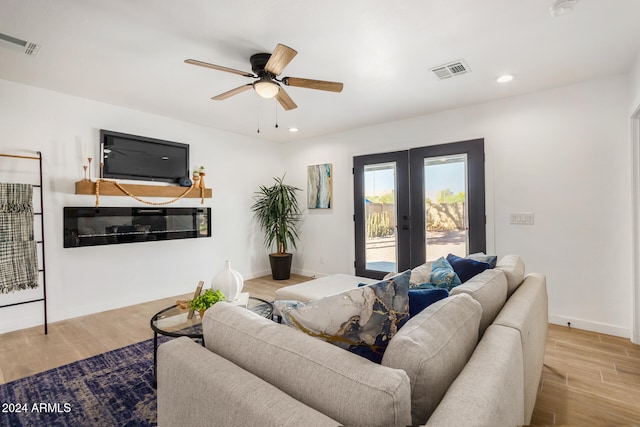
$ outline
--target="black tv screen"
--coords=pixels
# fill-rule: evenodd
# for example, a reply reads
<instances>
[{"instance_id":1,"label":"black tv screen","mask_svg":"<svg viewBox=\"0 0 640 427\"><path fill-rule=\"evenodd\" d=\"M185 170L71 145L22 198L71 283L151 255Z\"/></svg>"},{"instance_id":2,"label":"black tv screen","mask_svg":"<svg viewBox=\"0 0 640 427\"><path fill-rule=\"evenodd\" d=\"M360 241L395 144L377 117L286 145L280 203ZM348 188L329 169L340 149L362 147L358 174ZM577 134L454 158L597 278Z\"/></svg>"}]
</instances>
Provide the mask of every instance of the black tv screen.
<instances>
[{"instance_id":1,"label":"black tv screen","mask_svg":"<svg viewBox=\"0 0 640 427\"><path fill-rule=\"evenodd\" d=\"M100 130L101 154L103 165L103 178L126 179L178 183L180 179L189 176L189 145L180 143L104 130Z\"/></svg>"}]
</instances>

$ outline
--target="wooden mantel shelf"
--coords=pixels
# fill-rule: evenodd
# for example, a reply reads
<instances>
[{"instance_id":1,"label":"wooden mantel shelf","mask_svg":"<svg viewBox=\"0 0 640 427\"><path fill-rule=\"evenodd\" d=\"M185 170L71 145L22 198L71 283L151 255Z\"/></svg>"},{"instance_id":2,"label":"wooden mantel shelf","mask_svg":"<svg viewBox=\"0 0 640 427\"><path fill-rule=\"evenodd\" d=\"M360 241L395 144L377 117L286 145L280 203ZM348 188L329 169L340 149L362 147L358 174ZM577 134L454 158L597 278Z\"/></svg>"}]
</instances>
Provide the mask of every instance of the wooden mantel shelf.
<instances>
[{"instance_id":1,"label":"wooden mantel shelf","mask_svg":"<svg viewBox=\"0 0 640 427\"><path fill-rule=\"evenodd\" d=\"M164 186L133 184L119 184L128 191L138 197L178 197L184 193L187 188L178 186ZM104 181L100 183L99 192L101 196L127 196L112 182ZM91 195L95 195L95 187L96 183L92 181L87 180L85 181L79 181L75 183L75 194ZM192 188L185 198L201 198L201 192L199 188ZM212 198L212 190L209 188L204 188L204 198Z\"/></svg>"}]
</instances>

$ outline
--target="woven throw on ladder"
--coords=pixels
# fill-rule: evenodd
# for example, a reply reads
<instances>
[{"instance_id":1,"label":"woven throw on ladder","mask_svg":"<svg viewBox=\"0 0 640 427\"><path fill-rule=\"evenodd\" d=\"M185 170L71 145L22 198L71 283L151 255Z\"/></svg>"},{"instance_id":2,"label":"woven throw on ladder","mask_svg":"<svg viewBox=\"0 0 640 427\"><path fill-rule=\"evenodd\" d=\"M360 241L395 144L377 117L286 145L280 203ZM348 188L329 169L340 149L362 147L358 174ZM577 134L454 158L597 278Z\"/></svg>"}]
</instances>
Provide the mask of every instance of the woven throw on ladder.
<instances>
[{"instance_id":1,"label":"woven throw on ladder","mask_svg":"<svg viewBox=\"0 0 640 427\"><path fill-rule=\"evenodd\" d=\"M33 187L29 184L0 183L0 293L8 293L38 287L38 264L36 243L34 239L33 222Z\"/></svg>"}]
</instances>

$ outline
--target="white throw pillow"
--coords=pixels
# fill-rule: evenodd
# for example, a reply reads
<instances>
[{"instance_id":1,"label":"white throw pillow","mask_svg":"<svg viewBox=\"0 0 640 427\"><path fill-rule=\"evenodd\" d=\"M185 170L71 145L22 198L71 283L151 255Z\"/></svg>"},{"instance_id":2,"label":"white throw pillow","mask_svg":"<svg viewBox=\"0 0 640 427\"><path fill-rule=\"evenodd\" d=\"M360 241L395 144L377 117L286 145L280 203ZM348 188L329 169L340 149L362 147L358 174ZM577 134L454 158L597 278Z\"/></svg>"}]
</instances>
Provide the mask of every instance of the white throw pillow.
<instances>
[{"instance_id":1,"label":"white throw pillow","mask_svg":"<svg viewBox=\"0 0 640 427\"><path fill-rule=\"evenodd\" d=\"M432 265L431 261L421 265L411 270L410 283L410 287L415 287L425 283L430 283L430 279L432 270Z\"/></svg>"}]
</instances>

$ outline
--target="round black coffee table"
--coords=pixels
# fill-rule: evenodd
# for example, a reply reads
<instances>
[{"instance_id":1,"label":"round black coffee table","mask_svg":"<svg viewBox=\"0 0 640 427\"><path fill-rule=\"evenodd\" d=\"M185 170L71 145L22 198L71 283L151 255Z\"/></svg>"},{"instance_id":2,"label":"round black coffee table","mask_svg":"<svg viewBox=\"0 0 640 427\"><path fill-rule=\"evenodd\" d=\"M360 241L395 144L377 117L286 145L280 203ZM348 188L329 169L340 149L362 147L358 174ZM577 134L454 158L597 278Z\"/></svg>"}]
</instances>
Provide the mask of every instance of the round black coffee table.
<instances>
[{"instance_id":1,"label":"round black coffee table","mask_svg":"<svg viewBox=\"0 0 640 427\"><path fill-rule=\"evenodd\" d=\"M189 311L178 307L177 305L173 305L158 312L151 319L150 326L154 333L154 363L153 376L154 386L156 383L157 361L158 334L171 337L188 337L200 341L204 346L204 339L202 329L202 320L197 312L193 313L192 317L189 319ZM273 305L269 302L265 300L257 298L249 297L247 308L263 317L269 319L273 319Z\"/></svg>"}]
</instances>

